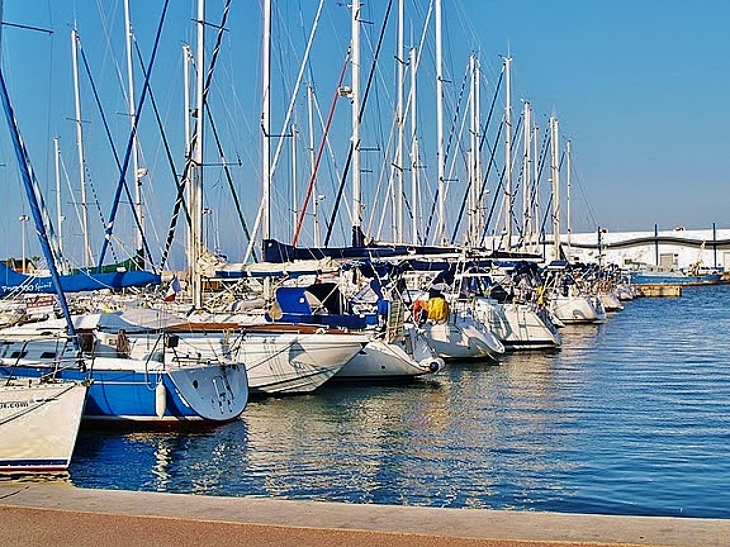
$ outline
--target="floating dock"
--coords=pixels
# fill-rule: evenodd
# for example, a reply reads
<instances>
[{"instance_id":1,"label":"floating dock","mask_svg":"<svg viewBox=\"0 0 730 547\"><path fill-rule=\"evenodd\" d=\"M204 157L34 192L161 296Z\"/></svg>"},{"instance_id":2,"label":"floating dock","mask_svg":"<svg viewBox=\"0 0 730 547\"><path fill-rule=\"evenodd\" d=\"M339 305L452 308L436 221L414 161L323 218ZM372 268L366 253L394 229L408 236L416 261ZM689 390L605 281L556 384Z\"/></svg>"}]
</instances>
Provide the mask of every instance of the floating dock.
<instances>
[{"instance_id":1,"label":"floating dock","mask_svg":"<svg viewBox=\"0 0 730 547\"><path fill-rule=\"evenodd\" d=\"M682 286L678 284L642 284L640 285L634 285L634 289L639 296L648 297L680 297L682 294Z\"/></svg>"}]
</instances>

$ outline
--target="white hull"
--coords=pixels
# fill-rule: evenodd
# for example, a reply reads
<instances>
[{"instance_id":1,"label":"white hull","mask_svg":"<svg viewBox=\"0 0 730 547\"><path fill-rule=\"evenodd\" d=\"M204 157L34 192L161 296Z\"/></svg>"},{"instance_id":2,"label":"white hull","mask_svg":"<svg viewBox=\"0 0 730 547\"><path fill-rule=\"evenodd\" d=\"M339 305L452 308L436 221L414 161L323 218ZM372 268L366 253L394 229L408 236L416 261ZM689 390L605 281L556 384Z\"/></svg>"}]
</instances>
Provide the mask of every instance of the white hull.
<instances>
[{"instance_id":1,"label":"white hull","mask_svg":"<svg viewBox=\"0 0 730 547\"><path fill-rule=\"evenodd\" d=\"M0 472L59 472L68 468L74 448L86 399L89 384L73 381L41 382L35 379L9 380L3 378L0 387Z\"/></svg>"},{"instance_id":2,"label":"white hull","mask_svg":"<svg viewBox=\"0 0 730 547\"><path fill-rule=\"evenodd\" d=\"M550 310L559 320L565 324L596 323L601 323L606 321L606 313L598 297L554 295L550 297Z\"/></svg>"},{"instance_id":3,"label":"white hull","mask_svg":"<svg viewBox=\"0 0 730 547\"><path fill-rule=\"evenodd\" d=\"M505 352L505 348L498 338L482 324L466 313L458 312L453 314L448 322L438 323L427 322L423 327L430 344L443 359L489 359L498 360Z\"/></svg>"},{"instance_id":4,"label":"white hull","mask_svg":"<svg viewBox=\"0 0 730 547\"><path fill-rule=\"evenodd\" d=\"M439 358L427 343L426 337L412 328L406 330L406 337L402 342L394 343L389 343L379 339L373 339L344 366L335 376L336 379L390 379L416 377L437 372L443 368L443 359ZM407 351L409 345L412 349Z\"/></svg>"},{"instance_id":5,"label":"white hull","mask_svg":"<svg viewBox=\"0 0 730 547\"><path fill-rule=\"evenodd\" d=\"M501 304L491 299L479 297L474 300L473 307L475 317L497 335L508 350L550 349L560 347L562 342L559 334L552 324L548 325L529 304L513 303Z\"/></svg>"},{"instance_id":6,"label":"white hull","mask_svg":"<svg viewBox=\"0 0 730 547\"><path fill-rule=\"evenodd\" d=\"M235 355L246 363L251 393L282 394L304 393L314 391L343 368L369 341L368 337L362 334L350 334L337 332L305 333L285 332L274 334L273 330L269 333L247 332L237 349Z\"/></svg>"},{"instance_id":7,"label":"white hull","mask_svg":"<svg viewBox=\"0 0 730 547\"><path fill-rule=\"evenodd\" d=\"M618 297L615 293L600 293L599 295L603 306L606 312L619 311L623 310L624 307L621 303Z\"/></svg>"}]
</instances>

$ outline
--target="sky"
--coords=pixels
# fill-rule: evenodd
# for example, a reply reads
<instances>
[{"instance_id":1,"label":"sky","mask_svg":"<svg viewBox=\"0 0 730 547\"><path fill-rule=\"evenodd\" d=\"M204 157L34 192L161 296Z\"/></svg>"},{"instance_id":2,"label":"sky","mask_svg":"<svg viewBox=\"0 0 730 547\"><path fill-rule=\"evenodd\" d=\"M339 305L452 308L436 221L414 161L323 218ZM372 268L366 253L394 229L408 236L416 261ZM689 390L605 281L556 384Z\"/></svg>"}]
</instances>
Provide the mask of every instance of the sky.
<instances>
[{"instance_id":1,"label":"sky","mask_svg":"<svg viewBox=\"0 0 730 547\"><path fill-rule=\"evenodd\" d=\"M446 219L450 230L456 221L463 191L466 137L457 138L465 121L466 93L462 92L470 52L479 56L483 123L494 97L495 113L485 133L488 147L496 142L495 166L487 179L488 197L499 194L498 172L504 164L503 142L496 138L505 105L504 86L495 94L504 56L512 57L512 117L518 118L524 99L531 103L541 133L552 114L559 118L561 144L570 139L572 150L571 222L573 231L650 231L654 229L730 227L730 173L726 159L730 145L730 33L730 4L721 0L554 0L443 0L445 121L450 185ZM79 183L70 32L76 26L118 155L123 158L129 138L123 8L122 0L5 0L3 22L47 29L53 33L2 27L2 66L18 120L47 202L55 218L54 135L60 138L64 251L77 266L82 262L82 239L78 221ZM295 97L291 128L282 126L317 7L316 0L274 0L272 43L272 151L281 145L281 157L273 179L272 236L289 242L296 220L293 180L299 205L310 178L310 148L317 150L351 36L348 3L326 0L311 50L310 60ZM234 0L225 26L209 102L225 157L221 158L207 125L205 172L207 245L241 261L247 243L228 184L225 163L249 229L254 225L261 195L261 0ZM183 43L195 45L195 1L176 0L169 5L149 82L166 138L162 138L149 96L142 108L139 130L148 241L158 261L170 220L176 187L165 147L169 147L178 176L184 163ZM363 120L363 224L370 235L388 240L393 208L384 201L392 168L396 63L394 2ZM119 174L89 78L81 68L80 83L93 255L98 256ZM431 14L417 75L418 102L419 170L425 196L433 196L436 182L434 27ZM350 101L338 98L314 193L324 226L333 208L349 145ZM21 216L28 212L5 124L0 131L0 181L5 199L1 225L0 256L21 256ZM129 0L135 37L145 63L149 65L163 0ZM371 0L362 8L362 79L364 87L386 12L388 0ZM428 0L406 0L406 47L417 46L430 8ZM133 223L126 198L120 206L115 228L115 257L124 258L133 248ZM206 54L209 60L224 0L208 0ZM332 244L343 244L348 237L350 200L347 196L332 229ZM181 267L185 236L177 229L171 267ZM307 85L313 88L314 147L309 145ZM312 212L304 217L303 245L315 243ZM494 202L492 231L499 231L500 201L487 198L488 207ZM135 60L135 96L139 102L144 74ZM29 225L26 254L40 254ZM430 205L422 204L425 227Z\"/></svg>"}]
</instances>

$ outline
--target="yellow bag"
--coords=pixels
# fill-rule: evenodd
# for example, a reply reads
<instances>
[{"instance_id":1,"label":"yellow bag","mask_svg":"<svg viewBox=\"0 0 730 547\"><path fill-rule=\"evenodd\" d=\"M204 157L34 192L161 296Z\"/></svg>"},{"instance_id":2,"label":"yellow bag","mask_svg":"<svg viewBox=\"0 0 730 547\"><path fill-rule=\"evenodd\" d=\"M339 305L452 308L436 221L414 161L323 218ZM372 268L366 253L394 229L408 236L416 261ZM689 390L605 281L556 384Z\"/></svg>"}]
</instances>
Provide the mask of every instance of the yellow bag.
<instances>
[{"instance_id":1,"label":"yellow bag","mask_svg":"<svg viewBox=\"0 0 730 547\"><path fill-rule=\"evenodd\" d=\"M444 297L434 297L428 300L428 319L436 322L447 321L450 313L448 304Z\"/></svg>"}]
</instances>

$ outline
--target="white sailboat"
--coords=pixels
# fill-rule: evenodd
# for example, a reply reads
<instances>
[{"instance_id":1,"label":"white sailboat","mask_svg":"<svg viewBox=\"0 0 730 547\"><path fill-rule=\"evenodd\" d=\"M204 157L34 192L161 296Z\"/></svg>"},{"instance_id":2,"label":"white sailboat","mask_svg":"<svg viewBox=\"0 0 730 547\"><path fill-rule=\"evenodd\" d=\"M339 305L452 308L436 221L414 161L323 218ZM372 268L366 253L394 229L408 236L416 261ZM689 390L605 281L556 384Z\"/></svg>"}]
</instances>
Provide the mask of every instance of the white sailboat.
<instances>
[{"instance_id":1,"label":"white sailboat","mask_svg":"<svg viewBox=\"0 0 730 547\"><path fill-rule=\"evenodd\" d=\"M65 471L69 466L84 409L89 383L64 380L19 379L8 377L0 380L0 473L48 473Z\"/></svg>"},{"instance_id":2,"label":"white sailboat","mask_svg":"<svg viewBox=\"0 0 730 547\"><path fill-rule=\"evenodd\" d=\"M508 351L539 349L552 349L559 348L562 343L560 336L556 329L536 308L533 304L528 303L512 302L500 303L490 298L482 297L475 297L472 304L474 315L492 331L497 335Z\"/></svg>"}]
</instances>

